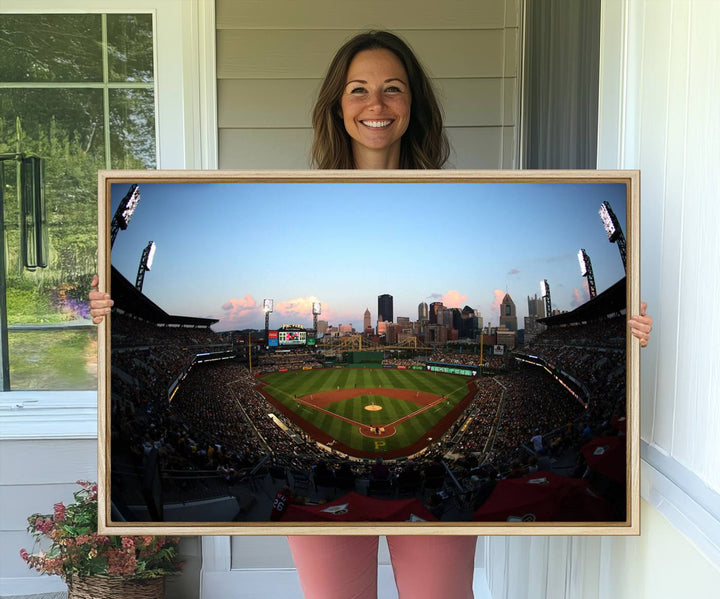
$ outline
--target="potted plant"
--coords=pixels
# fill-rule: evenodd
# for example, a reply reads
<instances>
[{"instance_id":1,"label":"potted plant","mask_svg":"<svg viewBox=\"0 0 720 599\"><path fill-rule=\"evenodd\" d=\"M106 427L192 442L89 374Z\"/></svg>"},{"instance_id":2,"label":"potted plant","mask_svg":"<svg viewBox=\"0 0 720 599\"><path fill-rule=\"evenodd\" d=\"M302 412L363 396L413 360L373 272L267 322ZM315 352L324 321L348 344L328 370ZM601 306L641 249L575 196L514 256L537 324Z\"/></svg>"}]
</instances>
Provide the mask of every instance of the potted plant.
<instances>
[{"instance_id":1,"label":"potted plant","mask_svg":"<svg viewBox=\"0 0 720 599\"><path fill-rule=\"evenodd\" d=\"M36 539L32 554L21 548L20 555L27 564L42 574L59 575L68 584L68 599L114 598L121 599L162 599L165 576L179 572L182 566L178 559L177 545L180 539L155 536L110 536L97 534L98 503L97 498L97 484L86 481L77 481L81 488L74 493L75 502L66 506L62 503L55 504L53 514L34 514L28 517L28 532Z\"/></svg>"}]
</instances>

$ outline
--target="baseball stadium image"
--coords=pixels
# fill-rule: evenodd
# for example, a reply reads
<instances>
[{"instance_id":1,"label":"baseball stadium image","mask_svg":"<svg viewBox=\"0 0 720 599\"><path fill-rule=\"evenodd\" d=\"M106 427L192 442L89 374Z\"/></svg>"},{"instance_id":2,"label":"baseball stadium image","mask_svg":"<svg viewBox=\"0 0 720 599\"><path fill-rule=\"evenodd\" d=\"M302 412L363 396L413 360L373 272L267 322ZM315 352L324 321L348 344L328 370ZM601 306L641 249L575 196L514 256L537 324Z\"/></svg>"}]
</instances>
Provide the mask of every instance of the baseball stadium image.
<instances>
[{"instance_id":1,"label":"baseball stadium image","mask_svg":"<svg viewBox=\"0 0 720 599\"><path fill-rule=\"evenodd\" d=\"M626 185L618 183L508 183L514 195L504 222L521 225L524 238L514 238L507 227L461 228L456 214L493 205L498 190L491 184L454 184L447 190L423 184L132 182L122 178L109 186L111 265L107 274L114 304L109 321L108 386L104 399L109 503L113 523L257 525L406 522L521 525L529 523L626 526L629 518L629 404L626 325L629 278L626 272ZM394 239L365 228L360 236L335 225L362 214L381 214L404 227ZM432 244L419 243L417 234L429 222L415 211L430 210L439 192L448 196L448 214L433 215Z\"/></svg>"}]
</instances>

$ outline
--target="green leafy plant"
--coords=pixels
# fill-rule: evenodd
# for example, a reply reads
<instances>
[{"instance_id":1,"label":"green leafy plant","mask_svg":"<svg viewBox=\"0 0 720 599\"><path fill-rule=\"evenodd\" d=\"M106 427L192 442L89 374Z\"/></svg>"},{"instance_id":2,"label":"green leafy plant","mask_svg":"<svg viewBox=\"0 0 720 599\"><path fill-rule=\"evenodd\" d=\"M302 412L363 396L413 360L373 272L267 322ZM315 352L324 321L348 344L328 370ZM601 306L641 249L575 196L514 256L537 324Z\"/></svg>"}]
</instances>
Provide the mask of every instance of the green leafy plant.
<instances>
[{"instance_id":1,"label":"green leafy plant","mask_svg":"<svg viewBox=\"0 0 720 599\"><path fill-rule=\"evenodd\" d=\"M78 481L81 489L74 493L75 502L66 506L62 503L55 504L53 514L46 515L35 513L28 517L28 532L36 539L32 554L25 549L20 550L21 558L32 568L42 574L57 575L70 582L76 577L83 578L94 576L120 576L137 579L155 578L180 572L182 565L178 558L178 539L158 536L110 536L97 534L98 503L97 498L97 483Z\"/></svg>"}]
</instances>

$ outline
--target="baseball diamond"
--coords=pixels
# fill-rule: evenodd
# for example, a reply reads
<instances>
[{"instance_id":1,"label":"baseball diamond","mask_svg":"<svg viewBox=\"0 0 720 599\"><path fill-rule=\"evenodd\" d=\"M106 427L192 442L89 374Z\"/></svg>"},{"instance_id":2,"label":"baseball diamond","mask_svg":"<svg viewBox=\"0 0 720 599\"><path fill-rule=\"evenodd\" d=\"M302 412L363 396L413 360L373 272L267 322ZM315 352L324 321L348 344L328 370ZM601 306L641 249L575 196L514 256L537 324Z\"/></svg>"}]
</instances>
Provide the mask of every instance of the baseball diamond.
<instances>
[{"instance_id":1,"label":"baseball diamond","mask_svg":"<svg viewBox=\"0 0 720 599\"><path fill-rule=\"evenodd\" d=\"M472 398L469 378L459 375L409 370L370 368L328 368L267 374L260 377L260 390L270 403L318 442L331 445L335 449L356 457L371 457L382 455L387 458L396 458L414 454L440 438L467 406Z\"/></svg>"}]
</instances>

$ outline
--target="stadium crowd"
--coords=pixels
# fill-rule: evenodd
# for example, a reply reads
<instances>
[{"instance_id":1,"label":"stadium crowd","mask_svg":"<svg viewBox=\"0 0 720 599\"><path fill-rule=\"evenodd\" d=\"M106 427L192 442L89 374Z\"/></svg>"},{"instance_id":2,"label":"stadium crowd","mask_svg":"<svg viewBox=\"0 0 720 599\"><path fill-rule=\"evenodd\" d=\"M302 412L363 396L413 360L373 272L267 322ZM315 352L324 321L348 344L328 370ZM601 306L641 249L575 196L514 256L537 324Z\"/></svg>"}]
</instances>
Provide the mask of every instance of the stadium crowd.
<instances>
[{"instance_id":1,"label":"stadium crowd","mask_svg":"<svg viewBox=\"0 0 720 599\"><path fill-rule=\"evenodd\" d=\"M512 366L511 356L497 357L505 371L493 377L477 379L474 399L446 433L412 459L386 462L380 477L373 461L347 457L331 447L322 447L275 408L257 391L257 378L233 359L201 364L193 362L196 352L228 349L211 330L159 327L121 315L113 319L112 360L112 435L113 471L141 471L151 454L156 455L170 495L195 494L199 489L174 473L194 473L223 481L227 488L244 480L260 463L266 463L287 483L302 479L312 480L315 490L332 489L337 493L351 488L368 494L419 494L432 503L433 513L448 514L448 498L464 497L475 507L498 478L519 476L540 467L551 471L560 463L564 474L586 474L579 447L595 435L619 434L611 424L624 414L624 352L615 341L623 336L614 322L584 327L551 328L519 351L536 355L591 390L587 409L537 365ZM266 355L259 371L322 366L317 354L304 349ZM477 365L477 355L440 351L423 360L446 363ZM385 363L400 366L425 365L425 361L406 359L385 359ZM175 389L174 382L184 376Z\"/></svg>"}]
</instances>

